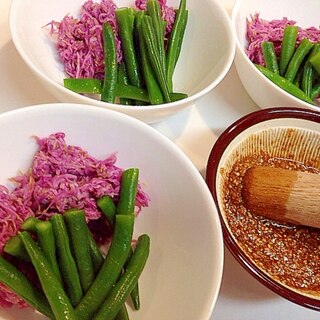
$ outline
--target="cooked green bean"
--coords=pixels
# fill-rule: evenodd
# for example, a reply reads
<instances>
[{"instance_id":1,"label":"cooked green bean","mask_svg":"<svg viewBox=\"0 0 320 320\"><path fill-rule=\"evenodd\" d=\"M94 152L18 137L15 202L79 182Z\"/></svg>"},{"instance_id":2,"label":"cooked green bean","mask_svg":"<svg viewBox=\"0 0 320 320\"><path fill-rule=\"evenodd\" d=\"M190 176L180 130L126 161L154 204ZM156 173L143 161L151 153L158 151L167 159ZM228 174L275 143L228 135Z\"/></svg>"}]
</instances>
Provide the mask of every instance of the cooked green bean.
<instances>
[{"instance_id":1,"label":"cooked green bean","mask_svg":"<svg viewBox=\"0 0 320 320\"><path fill-rule=\"evenodd\" d=\"M312 87L311 94L311 99L313 100L317 98L320 94L320 83L317 84Z\"/></svg>"},{"instance_id":2,"label":"cooked green bean","mask_svg":"<svg viewBox=\"0 0 320 320\"><path fill-rule=\"evenodd\" d=\"M137 190L138 186L139 174L139 169L135 168L130 168L122 172L120 191L120 196L119 201L117 207L117 214L134 214L134 210L135 206ZM139 309L140 307L139 284L138 286L138 282L131 292L131 298L134 305L135 309ZM132 248L130 251L130 255L132 255Z\"/></svg>"},{"instance_id":3,"label":"cooked green bean","mask_svg":"<svg viewBox=\"0 0 320 320\"><path fill-rule=\"evenodd\" d=\"M79 274L82 289L84 293L86 292L92 283L95 277L94 269L91 257L89 240L88 233L89 232L85 217L85 213L84 210L78 209L71 209L64 212L63 216L66 223L67 228L70 239L72 250L73 256L74 256Z\"/></svg>"},{"instance_id":4,"label":"cooked green bean","mask_svg":"<svg viewBox=\"0 0 320 320\"><path fill-rule=\"evenodd\" d=\"M113 200L110 196L106 195L104 196L103 196L97 200L97 205L100 209L101 211L107 219L111 226L114 226L114 223L116 211L116 205L115 205Z\"/></svg>"},{"instance_id":5,"label":"cooked green bean","mask_svg":"<svg viewBox=\"0 0 320 320\"><path fill-rule=\"evenodd\" d=\"M138 101L149 102L149 98L147 90L136 86L130 85L126 85L118 83L117 82L115 94L118 97L136 100Z\"/></svg>"},{"instance_id":6,"label":"cooked green bean","mask_svg":"<svg viewBox=\"0 0 320 320\"><path fill-rule=\"evenodd\" d=\"M127 309L124 303L123 305L118 313L115 318L115 320L129 320L129 317Z\"/></svg>"},{"instance_id":7,"label":"cooked green bean","mask_svg":"<svg viewBox=\"0 0 320 320\"><path fill-rule=\"evenodd\" d=\"M320 44L315 44L312 49L308 59L307 60L304 64L303 69L303 74L301 84L301 88L310 98L315 74L315 70L309 60L318 52L320 51Z\"/></svg>"},{"instance_id":8,"label":"cooked green bean","mask_svg":"<svg viewBox=\"0 0 320 320\"><path fill-rule=\"evenodd\" d=\"M273 42L268 41L264 41L261 45L266 68L273 72L277 74L279 74L279 68L275 51L275 48Z\"/></svg>"},{"instance_id":9,"label":"cooked green bean","mask_svg":"<svg viewBox=\"0 0 320 320\"><path fill-rule=\"evenodd\" d=\"M285 73L285 77L288 81L292 82L296 79L295 78L300 66L304 59L313 47L313 43L306 38L304 38L300 43L290 61L288 65L287 69Z\"/></svg>"},{"instance_id":10,"label":"cooked green bean","mask_svg":"<svg viewBox=\"0 0 320 320\"><path fill-rule=\"evenodd\" d=\"M101 96L101 100L106 102L113 103L115 102L115 93L117 81L118 66L117 61L116 47L114 34L112 28L108 23L103 23L103 40L105 59L105 72L104 79Z\"/></svg>"},{"instance_id":11,"label":"cooked green bean","mask_svg":"<svg viewBox=\"0 0 320 320\"><path fill-rule=\"evenodd\" d=\"M320 76L320 52L316 52L314 56L309 59L310 62Z\"/></svg>"},{"instance_id":12,"label":"cooked green bean","mask_svg":"<svg viewBox=\"0 0 320 320\"><path fill-rule=\"evenodd\" d=\"M116 17L119 29L119 33L121 38L121 43L124 54L123 57L125 64L128 77L129 83L137 87L141 87L141 77L139 69L139 65L135 48L134 43L133 33L134 27L134 20L135 18L134 11L132 8L124 7L116 10Z\"/></svg>"},{"instance_id":13,"label":"cooked green bean","mask_svg":"<svg viewBox=\"0 0 320 320\"><path fill-rule=\"evenodd\" d=\"M14 266L6 260L0 255L0 282L4 284L8 287L31 306L43 314L51 319L55 319L50 306L44 294L34 287L31 283L22 272L21 272Z\"/></svg>"},{"instance_id":14,"label":"cooked green bean","mask_svg":"<svg viewBox=\"0 0 320 320\"><path fill-rule=\"evenodd\" d=\"M131 300L133 304L135 310L139 310L140 308L140 293L138 280L136 284L130 294ZM131 250L127 260L125 264L124 268L125 270L127 266L133 253L133 249L131 247Z\"/></svg>"},{"instance_id":15,"label":"cooked green bean","mask_svg":"<svg viewBox=\"0 0 320 320\"><path fill-rule=\"evenodd\" d=\"M64 87L77 93L100 94L101 93L102 87L103 82L101 80L90 78L66 78L62 81L64 82Z\"/></svg>"},{"instance_id":16,"label":"cooked green bean","mask_svg":"<svg viewBox=\"0 0 320 320\"><path fill-rule=\"evenodd\" d=\"M184 93L175 92L171 92L170 95L171 100L172 102L174 101L178 101L184 99L188 97L188 95Z\"/></svg>"},{"instance_id":17,"label":"cooked green bean","mask_svg":"<svg viewBox=\"0 0 320 320\"><path fill-rule=\"evenodd\" d=\"M24 246L19 236L13 236L6 242L4 246L3 251L13 256L26 261L30 261L28 254L26 251Z\"/></svg>"},{"instance_id":18,"label":"cooked green bean","mask_svg":"<svg viewBox=\"0 0 320 320\"><path fill-rule=\"evenodd\" d=\"M117 314L138 280L143 270L149 255L150 239L146 234L139 236L137 243L136 248L133 253L123 274L108 295L106 299L101 306L98 311L93 318L93 320L110 320L114 319Z\"/></svg>"},{"instance_id":19,"label":"cooked green bean","mask_svg":"<svg viewBox=\"0 0 320 320\"><path fill-rule=\"evenodd\" d=\"M301 90L291 82L279 75L274 73L269 70L268 69L256 64L256 66L266 77L277 85L282 89L300 99L311 104L314 104L314 102Z\"/></svg>"},{"instance_id":20,"label":"cooked green bean","mask_svg":"<svg viewBox=\"0 0 320 320\"><path fill-rule=\"evenodd\" d=\"M78 320L91 320L94 314L100 306L107 296L109 292L118 279L131 249L131 244L134 222L134 215L116 215L114 232L111 244L109 250L105 259L93 283L85 295L76 308L76 315Z\"/></svg>"},{"instance_id":21,"label":"cooked green bean","mask_svg":"<svg viewBox=\"0 0 320 320\"><path fill-rule=\"evenodd\" d=\"M163 97L165 102L169 102L171 101L169 93L169 90L166 78L165 70L163 70L161 61L158 54L157 49L157 44L152 23L152 20L150 16L144 15L141 20L141 28L144 39L144 42L147 50L151 65L154 71L157 80L162 91Z\"/></svg>"},{"instance_id":22,"label":"cooked green bean","mask_svg":"<svg viewBox=\"0 0 320 320\"><path fill-rule=\"evenodd\" d=\"M94 269L95 274L99 273L97 272L99 271L104 259L100 250L95 240L94 239L92 234L90 230L88 230L88 237L90 252L91 257Z\"/></svg>"},{"instance_id":23,"label":"cooked green bean","mask_svg":"<svg viewBox=\"0 0 320 320\"><path fill-rule=\"evenodd\" d=\"M121 178L120 191L119 201L117 207L117 214L133 214L135 206L138 185L139 173L139 168L130 168L123 171Z\"/></svg>"},{"instance_id":24,"label":"cooked green bean","mask_svg":"<svg viewBox=\"0 0 320 320\"><path fill-rule=\"evenodd\" d=\"M164 32L165 30L163 26L162 14L160 6L158 0L147 0L147 11L150 16L152 20L153 27L154 27L159 57L160 63L161 61L162 68L165 72L166 66L166 59L164 43Z\"/></svg>"},{"instance_id":25,"label":"cooked green bean","mask_svg":"<svg viewBox=\"0 0 320 320\"><path fill-rule=\"evenodd\" d=\"M60 282L54 273L52 268L50 264L43 254L41 250L31 237L27 231L24 231L18 234L23 242L33 264L35 268L41 284L43 290L47 298L56 319L74 320L76 319L74 310L69 299L64 290Z\"/></svg>"},{"instance_id":26,"label":"cooked green bean","mask_svg":"<svg viewBox=\"0 0 320 320\"><path fill-rule=\"evenodd\" d=\"M37 223L40 220L34 217L28 217L21 225L21 229L27 231L36 232L36 228L35 227Z\"/></svg>"},{"instance_id":27,"label":"cooked green bean","mask_svg":"<svg viewBox=\"0 0 320 320\"><path fill-rule=\"evenodd\" d=\"M52 225L50 221L40 221L40 220L36 223L35 227L39 245L42 250L44 255L52 266L53 271L57 277L60 282L63 283L58 263L56 255L56 246L54 234Z\"/></svg>"},{"instance_id":28,"label":"cooked green bean","mask_svg":"<svg viewBox=\"0 0 320 320\"><path fill-rule=\"evenodd\" d=\"M187 8L183 14L182 19L181 25L182 23L181 29L179 33L179 38L176 55L175 64L174 63L175 67L180 56L181 51L184 37L185 31L187 25L188 17L189 13Z\"/></svg>"},{"instance_id":29,"label":"cooked green bean","mask_svg":"<svg viewBox=\"0 0 320 320\"><path fill-rule=\"evenodd\" d=\"M118 86L119 84L124 85L129 85L127 74L124 62L122 61L118 66ZM132 105L133 103L134 102L130 99L120 97L119 102L124 105Z\"/></svg>"},{"instance_id":30,"label":"cooked green bean","mask_svg":"<svg viewBox=\"0 0 320 320\"><path fill-rule=\"evenodd\" d=\"M149 99L151 104L154 105L163 103L163 96L157 80L153 70L151 66L148 55L145 43L142 32L141 25L142 18L144 15L144 11L139 11L136 16L135 24L137 32L138 42L141 62L144 79L147 89Z\"/></svg>"},{"instance_id":31,"label":"cooked green bean","mask_svg":"<svg viewBox=\"0 0 320 320\"><path fill-rule=\"evenodd\" d=\"M54 214L50 220L52 224L55 238L56 242L57 253L59 266L67 291L69 297L71 301L73 306L77 305L81 299L83 294L79 275L75 261L71 251L70 242L68 234L64 220L62 214Z\"/></svg>"},{"instance_id":32,"label":"cooked green bean","mask_svg":"<svg viewBox=\"0 0 320 320\"><path fill-rule=\"evenodd\" d=\"M187 23L188 17L188 12L186 9L186 0L181 0L178 9L176 13L175 21L169 38L167 50L166 61L166 76L168 83L169 90L172 91L173 88L172 79L175 67L180 54L183 39Z\"/></svg>"},{"instance_id":33,"label":"cooked green bean","mask_svg":"<svg viewBox=\"0 0 320 320\"><path fill-rule=\"evenodd\" d=\"M297 35L298 35L298 27L289 25L285 27L284 32L281 48L279 66L280 76L284 76L285 73L288 65L295 51Z\"/></svg>"}]
</instances>

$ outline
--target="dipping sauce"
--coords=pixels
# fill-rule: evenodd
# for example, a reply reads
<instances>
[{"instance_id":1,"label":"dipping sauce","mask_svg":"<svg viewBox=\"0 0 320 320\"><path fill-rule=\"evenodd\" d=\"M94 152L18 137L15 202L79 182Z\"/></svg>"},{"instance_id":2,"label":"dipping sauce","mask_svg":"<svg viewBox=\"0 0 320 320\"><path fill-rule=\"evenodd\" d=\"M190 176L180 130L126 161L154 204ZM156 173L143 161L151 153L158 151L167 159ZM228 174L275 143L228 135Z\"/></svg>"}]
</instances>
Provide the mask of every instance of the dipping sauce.
<instances>
[{"instance_id":1,"label":"dipping sauce","mask_svg":"<svg viewBox=\"0 0 320 320\"><path fill-rule=\"evenodd\" d=\"M320 299L320 229L301 226L288 225L276 222L263 217L252 214L245 208L241 198L242 180L247 169L257 166L269 166L294 170L307 171L320 175L320 171L312 166L312 163L305 164L287 159L270 157L266 154L261 154L256 156L248 156L236 161L226 177L223 189L223 202L227 225L232 235L248 258L274 280L303 294L315 297Z\"/></svg>"}]
</instances>

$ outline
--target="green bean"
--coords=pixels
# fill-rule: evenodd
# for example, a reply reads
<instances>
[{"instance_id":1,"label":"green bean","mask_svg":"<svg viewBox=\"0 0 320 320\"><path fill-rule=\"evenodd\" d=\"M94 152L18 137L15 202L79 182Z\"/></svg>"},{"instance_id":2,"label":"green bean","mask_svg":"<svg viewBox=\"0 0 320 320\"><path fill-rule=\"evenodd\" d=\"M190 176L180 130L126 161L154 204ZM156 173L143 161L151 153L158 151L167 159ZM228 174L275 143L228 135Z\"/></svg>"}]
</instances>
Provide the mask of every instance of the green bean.
<instances>
[{"instance_id":1,"label":"green bean","mask_svg":"<svg viewBox=\"0 0 320 320\"><path fill-rule=\"evenodd\" d=\"M70 239L73 255L74 256L79 274L82 289L84 293L86 292L94 280L95 274L90 252L90 247L88 235L89 230L86 222L84 210L78 209L71 209L64 212L63 216L65 221Z\"/></svg>"},{"instance_id":2,"label":"green bean","mask_svg":"<svg viewBox=\"0 0 320 320\"><path fill-rule=\"evenodd\" d=\"M130 168L122 172L120 191L120 196L119 201L117 207L117 214L133 214L135 206L139 175L139 169L135 168ZM137 310L140 306L139 287L138 282L131 292L131 298L134 305ZM130 251L130 256L132 253L132 248Z\"/></svg>"},{"instance_id":3,"label":"green bean","mask_svg":"<svg viewBox=\"0 0 320 320\"><path fill-rule=\"evenodd\" d=\"M131 299L135 310L139 310L140 308L140 294L139 285L138 280L136 284L130 294ZM125 270L127 266L133 253L133 250L132 247L128 258L125 264L124 268Z\"/></svg>"},{"instance_id":4,"label":"green bean","mask_svg":"<svg viewBox=\"0 0 320 320\"><path fill-rule=\"evenodd\" d=\"M139 175L139 168L130 168L123 171L121 178L120 191L119 201L117 207L117 214L133 214L135 206Z\"/></svg>"},{"instance_id":5,"label":"green bean","mask_svg":"<svg viewBox=\"0 0 320 320\"><path fill-rule=\"evenodd\" d=\"M67 291L69 297L71 301L73 306L76 306L82 298L82 289L79 275L76 264L71 252L69 236L66 227L62 214L54 214L50 220L52 224L56 243L58 259L59 266Z\"/></svg>"},{"instance_id":6,"label":"green bean","mask_svg":"<svg viewBox=\"0 0 320 320\"><path fill-rule=\"evenodd\" d=\"M37 223L38 221L39 223L39 219L38 219L34 217L28 217L28 218L24 220L24 221L21 225L21 229L27 231L36 232L36 228L35 227Z\"/></svg>"},{"instance_id":7,"label":"green bean","mask_svg":"<svg viewBox=\"0 0 320 320\"><path fill-rule=\"evenodd\" d=\"M90 252L91 257L94 269L95 274L99 273L97 272L99 271L104 259L98 246L92 235L91 231L89 229L88 231L88 237Z\"/></svg>"},{"instance_id":8,"label":"green bean","mask_svg":"<svg viewBox=\"0 0 320 320\"><path fill-rule=\"evenodd\" d=\"M103 196L97 200L97 205L100 209L101 211L107 219L111 226L114 226L114 223L116 211L116 207L113 200L110 196L106 195Z\"/></svg>"},{"instance_id":9,"label":"green bean","mask_svg":"<svg viewBox=\"0 0 320 320\"><path fill-rule=\"evenodd\" d=\"M116 215L114 232L111 244L109 250L105 259L93 283L85 295L76 308L76 315L78 320L92 319L93 315L105 299L113 286L119 277L121 273L126 260L131 249L131 244L134 222L134 215Z\"/></svg>"},{"instance_id":10,"label":"green bean","mask_svg":"<svg viewBox=\"0 0 320 320\"><path fill-rule=\"evenodd\" d=\"M108 295L106 299L101 306L98 311L93 318L93 320L110 320L114 319L117 314L138 280L143 270L149 255L150 239L146 234L139 236L137 243L136 248L133 253L123 274Z\"/></svg>"},{"instance_id":11,"label":"green bean","mask_svg":"<svg viewBox=\"0 0 320 320\"><path fill-rule=\"evenodd\" d=\"M171 100L172 102L177 101L184 99L188 97L188 95L184 93L175 92L171 92L170 95Z\"/></svg>"},{"instance_id":12,"label":"green bean","mask_svg":"<svg viewBox=\"0 0 320 320\"><path fill-rule=\"evenodd\" d=\"M116 85L115 92L115 96L119 97L120 99L124 98L125 99L134 100L154 104L158 104L163 103L163 99L161 91L155 78L153 74L153 70L149 67L150 68L145 76L147 85L147 90L142 88L137 87L132 85L126 85L119 82ZM171 101L176 101L187 98L187 94L176 92L170 92L169 95ZM72 79L75 87L78 80L86 80L84 79ZM81 92L80 86L78 93L94 93L92 92L85 92ZM99 80L95 80L101 83L101 87L103 82L103 81ZM97 91L96 93L101 93L101 91Z\"/></svg>"},{"instance_id":13,"label":"green bean","mask_svg":"<svg viewBox=\"0 0 320 320\"><path fill-rule=\"evenodd\" d=\"M281 48L279 66L280 76L284 76L285 73L288 65L294 53L296 45L296 41L298 33L298 27L296 26L289 25L285 27L284 32Z\"/></svg>"},{"instance_id":14,"label":"green bean","mask_svg":"<svg viewBox=\"0 0 320 320\"><path fill-rule=\"evenodd\" d=\"M125 7L116 10L116 17L119 29L119 33L121 38L121 43L124 54L123 56L129 81L130 84L141 88L141 78L139 69L139 65L136 52L135 50L133 34L135 16L134 15L134 10L131 8Z\"/></svg>"},{"instance_id":15,"label":"green bean","mask_svg":"<svg viewBox=\"0 0 320 320\"><path fill-rule=\"evenodd\" d=\"M60 282L63 283L56 255L56 245L53 230L52 225L50 221L40 221L40 220L36 223L35 227L39 245L42 250L44 255L47 259L51 266L53 271L57 277Z\"/></svg>"},{"instance_id":16,"label":"green bean","mask_svg":"<svg viewBox=\"0 0 320 320\"><path fill-rule=\"evenodd\" d=\"M108 23L103 23L103 40L105 59L105 74L104 79L101 96L101 100L106 102L113 103L115 102L115 92L117 80L117 75L118 69L117 60L116 47L114 35L112 28Z\"/></svg>"},{"instance_id":17,"label":"green bean","mask_svg":"<svg viewBox=\"0 0 320 320\"><path fill-rule=\"evenodd\" d=\"M0 282L4 284L8 287L31 306L43 314L51 319L55 319L50 306L44 294L34 287L31 283L22 272L21 272L14 266L6 260L0 255Z\"/></svg>"},{"instance_id":18,"label":"green bean","mask_svg":"<svg viewBox=\"0 0 320 320\"><path fill-rule=\"evenodd\" d=\"M67 320L71 320L76 319L73 307L60 282L54 273L50 264L43 254L38 246L31 237L27 231L24 231L18 234L23 242L33 264L35 268L41 284L43 290L47 298L55 317L60 320L64 319Z\"/></svg>"},{"instance_id":19,"label":"green bean","mask_svg":"<svg viewBox=\"0 0 320 320\"><path fill-rule=\"evenodd\" d=\"M144 40L152 68L154 71L157 80L161 89L163 96L165 102L171 102L168 85L166 80L166 76L165 72L162 67L161 61L157 52L157 45L151 18L150 16L144 15L141 20L141 28Z\"/></svg>"},{"instance_id":20,"label":"green bean","mask_svg":"<svg viewBox=\"0 0 320 320\"><path fill-rule=\"evenodd\" d=\"M116 211L116 207L111 197L106 195L97 200L97 204L112 226L114 226L114 223ZM136 286L132 292L133 302L135 309L139 309L140 301L139 297L139 293L138 286L137 288ZM122 320L129 319L128 316L127 311L124 304L124 306L120 311L116 318L116 320Z\"/></svg>"},{"instance_id":21,"label":"green bean","mask_svg":"<svg viewBox=\"0 0 320 320\"><path fill-rule=\"evenodd\" d=\"M313 46L313 43L311 42L306 38L304 38L300 43L290 61L287 68L285 75L285 77L288 81L293 82L300 66L307 54L309 53Z\"/></svg>"},{"instance_id":22,"label":"green bean","mask_svg":"<svg viewBox=\"0 0 320 320\"><path fill-rule=\"evenodd\" d=\"M314 79L314 68L310 62L309 60L320 50L320 44L315 44L307 60L304 64L303 69L303 73L301 85L302 90L310 97L311 97L311 93Z\"/></svg>"},{"instance_id":23,"label":"green bean","mask_svg":"<svg viewBox=\"0 0 320 320\"><path fill-rule=\"evenodd\" d=\"M320 76L320 52L316 52L314 56L309 59L310 62Z\"/></svg>"},{"instance_id":24,"label":"green bean","mask_svg":"<svg viewBox=\"0 0 320 320\"><path fill-rule=\"evenodd\" d=\"M267 41L263 41L261 47L262 45L262 50L265 62L266 68L273 72L277 74L279 74L279 68L275 51L275 48L273 42Z\"/></svg>"},{"instance_id":25,"label":"green bean","mask_svg":"<svg viewBox=\"0 0 320 320\"><path fill-rule=\"evenodd\" d=\"M124 62L123 61L119 64L118 69L118 86L119 84L124 85L129 85L127 74ZM133 103L134 102L130 99L120 97L119 102L124 105L132 105Z\"/></svg>"},{"instance_id":26,"label":"green bean","mask_svg":"<svg viewBox=\"0 0 320 320\"><path fill-rule=\"evenodd\" d=\"M120 310L117 315L116 314L115 320L129 320L129 317L127 309L125 305L126 304L123 304Z\"/></svg>"},{"instance_id":27,"label":"green bean","mask_svg":"<svg viewBox=\"0 0 320 320\"><path fill-rule=\"evenodd\" d=\"M311 99L313 100L317 98L320 94L320 83L317 84L312 87L311 94Z\"/></svg>"},{"instance_id":28,"label":"green bean","mask_svg":"<svg viewBox=\"0 0 320 320\"><path fill-rule=\"evenodd\" d=\"M160 6L158 0L147 0L147 11L150 16L151 17L153 26L155 31L155 36L157 44L158 51L159 57L162 67L162 68L165 72L166 66L166 58L164 44L164 30L165 30L163 26L162 14Z\"/></svg>"},{"instance_id":29,"label":"green bean","mask_svg":"<svg viewBox=\"0 0 320 320\"><path fill-rule=\"evenodd\" d=\"M315 103L301 90L291 82L279 75L272 72L266 68L263 67L259 65L255 66L270 80L277 85L282 89L300 99L308 103L313 104Z\"/></svg>"},{"instance_id":30,"label":"green bean","mask_svg":"<svg viewBox=\"0 0 320 320\"><path fill-rule=\"evenodd\" d=\"M139 101L149 102L149 98L147 90L146 90L142 88L131 85L125 85L118 83L117 82L116 88L115 95L119 97L124 98L133 99Z\"/></svg>"},{"instance_id":31,"label":"green bean","mask_svg":"<svg viewBox=\"0 0 320 320\"><path fill-rule=\"evenodd\" d=\"M188 12L186 9L186 0L181 0L178 9L176 13L175 21L169 38L167 50L166 63L166 67L167 71L166 76L168 83L169 90L172 91L173 86L172 79L175 67L180 54L183 39L187 23L188 17Z\"/></svg>"},{"instance_id":32,"label":"green bean","mask_svg":"<svg viewBox=\"0 0 320 320\"><path fill-rule=\"evenodd\" d=\"M5 244L3 250L5 252L13 256L25 261L30 261L28 254L25 249L23 244L19 236L12 236Z\"/></svg>"},{"instance_id":33,"label":"green bean","mask_svg":"<svg viewBox=\"0 0 320 320\"><path fill-rule=\"evenodd\" d=\"M63 80L64 86L64 87L77 93L100 94L101 93L102 87L103 82L101 80L90 78L66 78Z\"/></svg>"},{"instance_id":34,"label":"green bean","mask_svg":"<svg viewBox=\"0 0 320 320\"><path fill-rule=\"evenodd\" d=\"M138 100L136 101L150 102L147 90L139 87L127 84L122 84L124 83L117 82L114 89L114 97L118 97L121 99ZM102 93L103 80L94 79L96 83L100 83L100 86L96 86L92 87L89 84L84 92L82 89L81 83L78 87L77 82L84 82L86 79L82 78L83 79L70 79L72 83L73 87L77 93L87 93L91 94L96 93ZM93 79L88 79L90 81Z\"/></svg>"},{"instance_id":35,"label":"green bean","mask_svg":"<svg viewBox=\"0 0 320 320\"><path fill-rule=\"evenodd\" d=\"M143 11L139 11L136 16L136 28L137 32L139 49L142 68L144 79L147 89L149 100L152 105L160 104L164 102L162 93L148 57L147 51L146 47L141 28L141 23L144 13Z\"/></svg>"},{"instance_id":36,"label":"green bean","mask_svg":"<svg viewBox=\"0 0 320 320\"><path fill-rule=\"evenodd\" d=\"M181 51L184 37L185 31L187 24L189 12L187 11L189 10L185 10L182 17L182 23L181 21L182 26L180 31L179 34L179 39L177 49L175 63L174 65L175 67L180 56Z\"/></svg>"}]
</instances>

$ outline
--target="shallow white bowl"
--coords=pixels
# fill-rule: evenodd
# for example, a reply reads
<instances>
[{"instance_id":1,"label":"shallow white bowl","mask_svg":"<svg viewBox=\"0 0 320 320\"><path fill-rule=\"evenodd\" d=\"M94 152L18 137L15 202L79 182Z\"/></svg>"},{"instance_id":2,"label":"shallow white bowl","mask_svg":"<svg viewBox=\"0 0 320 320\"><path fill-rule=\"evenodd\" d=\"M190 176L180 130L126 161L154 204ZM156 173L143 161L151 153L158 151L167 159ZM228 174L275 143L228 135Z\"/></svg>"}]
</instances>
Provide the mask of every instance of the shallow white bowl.
<instances>
[{"instance_id":1,"label":"shallow white bowl","mask_svg":"<svg viewBox=\"0 0 320 320\"><path fill-rule=\"evenodd\" d=\"M44 85L44 87L62 102L72 102L92 105L122 112L149 123L158 121L192 105L196 100L218 85L227 73L233 61L235 50L235 39L232 31L230 19L218 0L202 0L200 6L198 0L188 0L189 18L181 55L174 76L174 91L187 93L189 97L180 101L156 106L132 107L112 104L103 102L77 94L63 87L63 79L66 75L60 62L54 44L42 27L53 20L60 21L68 12L76 18L84 0L75 0L71 1L57 0L53 1L49 0L13 0L10 12L10 28L13 41L22 58ZM116 0L117 7L134 5L134 0ZM168 4L176 8L179 4L179 0L169 0Z\"/></svg>"},{"instance_id":2,"label":"shallow white bowl","mask_svg":"<svg viewBox=\"0 0 320 320\"><path fill-rule=\"evenodd\" d=\"M221 228L214 202L203 178L185 154L168 139L148 125L131 117L109 110L82 105L64 104L60 103L28 107L6 113L0 115L0 184L8 184L8 178L17 175L20 169L24 171L30 166L36 147L33 135L43 137L58 131L65 132L67 143L80 146L97 158L104 158L113 152L117 152L117 165L124 168L135 167L140 168L140 179L151 199L150 206L142 210L136 222L136 234L149 233L151 240L151 253L142 277L140 287L142 304L139 312L131 312L130 319L161 320L165 319L186 320L208 320L216 301L220 286L223 266L223 244ZM30 310L0 309L0 319L45 319Z\"/></svg>"},{"instance_id":3,"label":"shallow white bowl","mask_svg":"<svg viewBox=\"0 0 320 320\"><path fill-rule=\"evenodd\" d=\"M284 0L280 1L272 0L267 1L261 0L236 0L231 17L232 23L236 36L236 44L235 65L240 79L247 92L260 108L265 108L279 106L289 106L306 108L311 110L320 111L319 107L307 103L295 97L281 89L262 74L254 65L246 55L245 50L247 46L246 31L246 19L257 12L260 13L260 17L267 20L280 19L286 17L296 21L298 26L302 27L319 26L319 17L318 13L320 9L320 2L309 0L303 1L303 9L301 2L297 0Z\"/></svg>"}]
</instances>

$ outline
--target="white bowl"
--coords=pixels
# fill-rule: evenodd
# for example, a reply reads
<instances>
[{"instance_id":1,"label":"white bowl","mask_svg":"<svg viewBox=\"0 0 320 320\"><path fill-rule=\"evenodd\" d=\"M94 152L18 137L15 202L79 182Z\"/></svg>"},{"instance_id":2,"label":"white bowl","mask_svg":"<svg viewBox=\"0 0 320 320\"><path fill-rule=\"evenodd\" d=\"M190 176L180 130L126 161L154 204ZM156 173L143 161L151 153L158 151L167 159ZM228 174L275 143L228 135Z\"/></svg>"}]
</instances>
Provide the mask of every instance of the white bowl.
<instances>
[{"instance_id":1,"label":"white bowl","mask_svg":"<svg viewBox=\"0 0 320 320\"><path fill-rule=\"evenodd\" d=\"M223 264L223 242L221 228L214 202L203 178L185 154L168 139L147 124L120 113L91 106L60 103L27 107L0 115L0 184L7 184L9 177L16 176L20 170L27 171L37 146L32 135L43 137L58 131L66 133L66 143L80 146L97 158L104 158L113 152L117 152L117 165L123 168L136 167L140 168L140 178L145 190L151 199L149 207L143 208L136 222L136 234L149 233L151 240L151 250L149 259L141 279L141 310L134 312L128 307L131 319L146 319L205 320L209 318L215 304L221 283ZM44 319L29 309L2 309L0 311L0 319Z\"/></svg>"},{"instance_id":2,"label":"white bowl","mask_svg":"<svg viewBox=\"0 0 320 320\"><path fill-rule=\"evenodd\" d=\"M245 52L247 46L246 29L246 18L250 19L250 16L259 13L261 18L267 20L280 19L286 17L297 22L296 25L304 28L319 25L318 16L317 12L320 10L320 2L309 0L303 1L303 10L299 1L295 0L282 0L281 2L274 0L265 1L263 0L236 0L232 13L231 20L236 36L236 44L235 65L240 79L245 89L258 106L262 108L266 108L276 106L289 106L306 108L312 110L319 111L319 107L314 106L299 99L281 89L262 74L249 59Z\"/></svg>"},{"instance_id":3,"label":"white bowl","mask_svg":"<svg viewBox=\"0 0 320 320\"><path fill-rule=\"evenodd\" d=\"M107 103L77 94L63 87L63 79L66 75L57 55L54 44L42 27L53 20L60 21L67 13L77 17L84 0L75 0L71 1L57 0L53 1L47 0L13 0L10 12L10 28L13 41L22 58L49 91L62 102L68 102L88 104L118 111L128 114L148 123L156 122L177 112L191 105L199 98L218 85L227 73L233 61L235 50L235 40L228 15L217 0L202 0L200 6L198 0L188 0L189 18L181 55L174 76L175 91L187 93L189 97L180 101L156 106L131 107ZM134 5L134 0L116 0L117 7ZM169 0L168 5L178 8L179 0Z\"/></svg>"}]
</instances>

